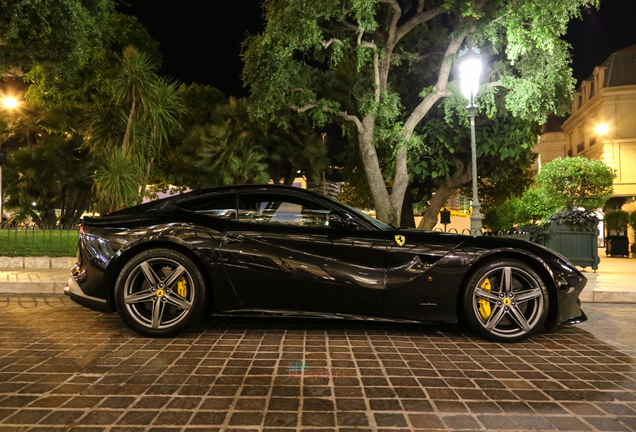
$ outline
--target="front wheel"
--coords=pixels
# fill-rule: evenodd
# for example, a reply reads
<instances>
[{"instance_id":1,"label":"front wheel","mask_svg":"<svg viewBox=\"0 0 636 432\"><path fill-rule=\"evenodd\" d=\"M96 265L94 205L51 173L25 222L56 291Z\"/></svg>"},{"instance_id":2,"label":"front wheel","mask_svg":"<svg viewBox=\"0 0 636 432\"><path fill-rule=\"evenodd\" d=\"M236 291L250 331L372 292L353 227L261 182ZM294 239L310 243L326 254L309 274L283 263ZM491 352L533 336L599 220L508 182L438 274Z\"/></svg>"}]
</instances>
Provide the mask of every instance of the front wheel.
<instances>
[{"instance_id":1,"label":"front wheel","mask_svg":"<svg viewBox=\"0 0 636 432\"><path fill-rule=\"evenodd\" d=\"M462 306L464 318L470 329L490 340L500 342L514 342L522 340L530 336L543 327L547 316L549 299L546 287L538 273L527 265L519 261L510 259L501 259L486 263L476 271L470 279L465 291Z\"/></svg>"},{"instance_id":2,"label":"front wheel","mask_svg":"<svg viewBox=\"0 0 636 432\"><path fill-rule=\"evenodd\" d=\"M206 292L204 280L197 266L186 255L171 249L155 249L142 252L132 258L121 270L115 285L115 301L117 309L125 324L138 333L149 337L167 337L177 334L202 314L206 303Z\"/></svg>"}]
</instances>

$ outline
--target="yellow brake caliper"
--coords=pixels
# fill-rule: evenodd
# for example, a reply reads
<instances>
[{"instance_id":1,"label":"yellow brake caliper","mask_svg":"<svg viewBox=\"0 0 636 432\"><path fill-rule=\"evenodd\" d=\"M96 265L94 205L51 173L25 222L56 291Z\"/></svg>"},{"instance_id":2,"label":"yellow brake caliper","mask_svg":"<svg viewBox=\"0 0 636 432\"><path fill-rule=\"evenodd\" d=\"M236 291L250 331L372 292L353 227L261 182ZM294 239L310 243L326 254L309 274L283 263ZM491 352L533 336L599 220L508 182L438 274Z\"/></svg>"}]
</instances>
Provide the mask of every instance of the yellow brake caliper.
<instances>
[{"instance_id":1,"label":"yellow brake caliper","mask_svg":"<svg viewBox=\"0 0 636 432\"><path fill-rule=\"evenodd\" d=\"M479 311L483 319L486 320L490 317L491 313L491 306L489 301L485 299L479 299L478 301L479 307ZM487 277L481 285L480 288L491 291L491 283Z\"/></svg>"},{"instance_id":2,"label":"yellow brake caliper","mask_svg":"<svg viewBox=\"0 0 636 432\"><path fill-rule=\"evenodd\" d=\"M178 281L177 290L178 294L183 298L187 298L187 282L185 276L184 276Z\"/></svg>"}]
</instances>

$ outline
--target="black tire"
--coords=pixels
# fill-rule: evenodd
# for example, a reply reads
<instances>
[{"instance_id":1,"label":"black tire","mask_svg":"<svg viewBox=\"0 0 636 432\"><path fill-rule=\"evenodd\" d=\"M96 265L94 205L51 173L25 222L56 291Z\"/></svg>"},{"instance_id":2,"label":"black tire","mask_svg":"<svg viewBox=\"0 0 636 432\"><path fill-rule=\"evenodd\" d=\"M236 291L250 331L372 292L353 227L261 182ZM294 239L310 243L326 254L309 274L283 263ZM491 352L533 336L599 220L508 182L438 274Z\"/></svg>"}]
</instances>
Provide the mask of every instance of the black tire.
<instances>
[{"instance_id":1,"label":"black tire","mask_svg":"<svg viewBox=\"0 0 636 432\"><path fill-rule=\"evenodd\" d=\"M549 298L546 286L539 274L529 266L522 262L511 259L500 259L484 262L470 278L465 288L462 304L462 314L465 322L472 331L492 341L501 342L516 342L527 338L543 327L549 310Z\"/></svg>"},{"instance_id":2,"label":"black tire","mask_svg":"<svg viewBox=\"0 0 636 432\"><path fill-rule=\"evenodd\" d=\"M207 303L207 292L202 274L194 262L185 255L175 250L162 248L144 251L132 257L123 267L116 281L114 297L117 309L125 324L141 335L152 337L169 337L177 334L199 318L204 311Z\"/></svg>"}]
</instances>

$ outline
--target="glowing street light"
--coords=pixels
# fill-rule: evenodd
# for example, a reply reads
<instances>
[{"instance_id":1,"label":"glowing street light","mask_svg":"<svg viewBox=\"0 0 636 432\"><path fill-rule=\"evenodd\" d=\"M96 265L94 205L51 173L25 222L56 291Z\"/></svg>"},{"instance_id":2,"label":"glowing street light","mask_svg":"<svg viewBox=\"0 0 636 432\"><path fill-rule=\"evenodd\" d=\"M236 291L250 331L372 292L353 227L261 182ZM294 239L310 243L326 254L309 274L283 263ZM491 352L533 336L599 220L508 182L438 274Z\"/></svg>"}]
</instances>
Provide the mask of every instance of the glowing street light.
<instances>
[{"instance_id":1,"label":"glowing street light","mask_svg":"<svg viewBox=\"0 0 636 432\"><path fill-rule=\"evenodd\" d=\"M15 98L9 97L7 97L3 99L3 103L6 108L11 109L16 108L18 104L18 102Z\"/></svg>"},{"instance_id":2,"label":"glowing street light","mask_svg":"<svg viewBox=\"0 0 636 432\"><path fill-rule=\"evenodd\" d=\"M472 48L460 54L460 75L462 92L469 101L468 110L470 115L471 133L472 174L472 182L473 196L471 208L472 208L472 213L470 217L470 229L471 235L481 235L482 227L482 217L479 210L480 204L478 199L477 178L476 144L475 131L475 112L477 107L474 102L474 97L478 93L480 84L480 77L482 69L482 64L478 49Z\"/></svg>"},{"instance_id":3,"label":"glowing street light","mask_svg":"<svg viewBox=\"0 0 636 432\"><path fill-rule=\"evenodd\" d=\"M607 125L605 124L598 124L595 129L596 133L599 135L605 135L608 131L609 129Z\"/></svg>"}]
</instances>

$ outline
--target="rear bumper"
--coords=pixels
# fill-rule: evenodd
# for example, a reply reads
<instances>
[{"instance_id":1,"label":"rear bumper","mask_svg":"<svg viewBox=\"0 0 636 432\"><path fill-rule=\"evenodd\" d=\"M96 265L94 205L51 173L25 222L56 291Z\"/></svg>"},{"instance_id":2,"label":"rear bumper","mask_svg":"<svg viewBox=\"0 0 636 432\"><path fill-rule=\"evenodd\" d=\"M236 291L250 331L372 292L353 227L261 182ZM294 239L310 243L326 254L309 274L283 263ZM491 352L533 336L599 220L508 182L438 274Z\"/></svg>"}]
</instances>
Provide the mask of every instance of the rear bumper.
<instances>
[{"instance_id":1,"label":"rear bumper","mask_svg":"<svg viewBox=\"0 0 636 432\"><path fill-rule=\"evenodd\" d=\"M83 291L72 275L64 288L64 293L69 296L72 300L81 305L100 312L107 313L113 313L112 309L105 299L101 299L87 295Z\"/></svg>"}]
</instances>

